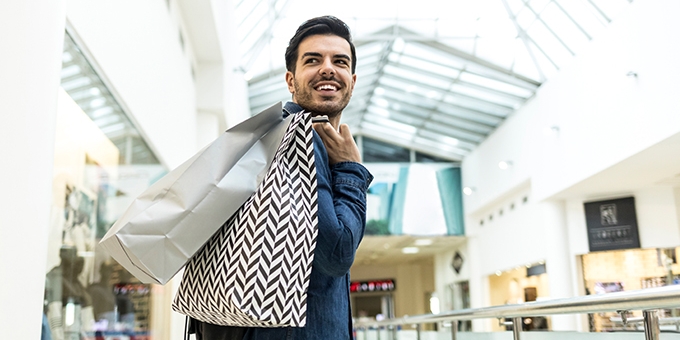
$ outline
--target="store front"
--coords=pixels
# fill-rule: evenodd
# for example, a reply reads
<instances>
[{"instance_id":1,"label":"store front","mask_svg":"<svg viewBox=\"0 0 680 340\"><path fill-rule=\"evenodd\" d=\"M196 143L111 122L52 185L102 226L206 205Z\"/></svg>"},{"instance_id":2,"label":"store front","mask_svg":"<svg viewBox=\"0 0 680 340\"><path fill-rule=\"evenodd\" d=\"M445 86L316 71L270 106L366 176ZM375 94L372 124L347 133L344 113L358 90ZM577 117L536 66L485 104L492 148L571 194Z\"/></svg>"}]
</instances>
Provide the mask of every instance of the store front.
<instances>
[{"instance_id":1,"label":"store front","mask_svg":"<svg viewBox=\"0 0 680 340\"><path fill-rule=\"evenodd\" d=\"M594 252L581 256L586 294L605 294L615 292L660 287L673 284L680 284L680 267L677 260L679 248L670 248L634 249L599 252ZM626 327L616 319L621 316L616 313L598 313L589 315L590 331L605 331L622 330ZM666 310L658 316L662 318L680 315L676 310ZM641 312L634 311L627 316L642 316Z\"/></svg>"},{"instance_id":2,"label":"store front","mask_svg":"<svg viewBox=\"0 0 680 340\"><path fill-rule=\"evenodd\" d=\"M395 317L393 292L395 288L395 279L384 279L382 280L358 281L352 281L350 285L350 298L352 306L352 318L359 320L381 320Z\"/></svg>"},{"instance_id":3,"label":"store front","mask_svg":"<svg viewBox=\"0 0 680 340\"><path fill-rule=\"evenodd\" d=\"M545 262L538 262L521 266L502 272L500 271L488 277L490 290L490 306L498 306L508 304L517 304L535 301L539 301L543 298L549 298L549 287L547 270ZM528 317L522 319L524 331L541 330L550 330L550 318L546 317ZM511 330L513 325L507 325L511 320L507 319L505 324L501 323L494 323L493 327L493 331Z\"/></svg>"},{"instance_id":4,"label":"store front","mask_svg":"<svg viewBox=\"0 0 680 340\"><path fill-rule=\"evenodd\" d=\"M136 196L166 172L104 80L68 33L64 45L61 88L59 92L56 129L51 214L49 229L47 264L45 274L44 323L43 332L49 332L52 339L91 339L107 339L113 336L117 339L152 339L151 334L162 334L162 322L166 322L170 292L162 286L142 284L116 262L97 245L99 241Z\"/></svg>"}]
</instances>

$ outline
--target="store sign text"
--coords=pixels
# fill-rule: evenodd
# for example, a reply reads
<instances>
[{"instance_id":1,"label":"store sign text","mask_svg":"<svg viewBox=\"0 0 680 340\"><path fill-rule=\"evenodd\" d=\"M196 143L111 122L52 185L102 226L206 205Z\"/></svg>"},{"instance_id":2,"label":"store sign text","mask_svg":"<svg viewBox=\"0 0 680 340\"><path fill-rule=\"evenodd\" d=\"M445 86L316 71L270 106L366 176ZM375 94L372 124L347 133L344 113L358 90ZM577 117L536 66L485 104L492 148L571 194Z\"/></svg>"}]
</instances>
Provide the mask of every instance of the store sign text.
<instances>
[{"instance_id":1,"label":"store sign text","mask_svg":"<svg viewBox=\"0 0 680 340\"><path fill-rule=\"evenodd\" d=\"M383 280L361 281L352 281L350 284L350 292L366 292L389 291L393 291L395 288L395 279L385 279Z\"/></svg>"}]
</instances>

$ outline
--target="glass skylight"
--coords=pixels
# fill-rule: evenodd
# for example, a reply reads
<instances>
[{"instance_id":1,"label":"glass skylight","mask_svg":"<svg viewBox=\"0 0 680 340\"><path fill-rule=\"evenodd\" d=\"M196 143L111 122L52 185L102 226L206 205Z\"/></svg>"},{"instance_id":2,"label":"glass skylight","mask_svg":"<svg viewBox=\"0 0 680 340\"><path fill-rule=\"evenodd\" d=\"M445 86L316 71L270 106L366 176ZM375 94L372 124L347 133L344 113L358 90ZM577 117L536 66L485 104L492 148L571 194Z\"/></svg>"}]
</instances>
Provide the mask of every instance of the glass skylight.
<instances>
[{"instance_id":1,"label":"glass skylight","mask_svg":"<svg viewBox=\"0 0 680 340\"><path fill-rule=\"evenodd\" d=\"M354 134L382 140L388 135L393 143L444 159L459 161L515 110L532 97L539 86L566 65L633 0L486 0L464 1L434 0L405 1L399 0L348 0L330 10L327 3L307 0L239 0L235 16L242 19L237 32L241 43L241 68L254 76L249 84L251 111L256 113L277 101L291 100L284 82L284 52L289 39L303 21L316 16L331 14L345 21L351 27L357 51L357 82L352 100L342 116Z\"/></svg>"}]
</instances>

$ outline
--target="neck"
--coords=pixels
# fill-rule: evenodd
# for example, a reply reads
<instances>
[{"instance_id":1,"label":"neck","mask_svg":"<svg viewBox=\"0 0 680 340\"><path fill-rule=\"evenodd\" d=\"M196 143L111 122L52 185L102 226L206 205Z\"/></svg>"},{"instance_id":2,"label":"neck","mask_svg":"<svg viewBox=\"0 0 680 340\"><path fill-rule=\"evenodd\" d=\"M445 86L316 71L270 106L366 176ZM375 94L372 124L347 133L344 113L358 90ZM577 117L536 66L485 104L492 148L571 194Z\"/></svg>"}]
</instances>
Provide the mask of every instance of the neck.
<instances>
[{"instance_id":1,"label":"neck","mask_svg":"<svg viewBox=\"0 0 680 340\"><path fill-rule=\"evenodd\" d=\"M338 130L340 123L341 114L338 114L338 115L331 117L329 117L330 124L333 126L336 131Z\"/></svg>"}]
</instances>

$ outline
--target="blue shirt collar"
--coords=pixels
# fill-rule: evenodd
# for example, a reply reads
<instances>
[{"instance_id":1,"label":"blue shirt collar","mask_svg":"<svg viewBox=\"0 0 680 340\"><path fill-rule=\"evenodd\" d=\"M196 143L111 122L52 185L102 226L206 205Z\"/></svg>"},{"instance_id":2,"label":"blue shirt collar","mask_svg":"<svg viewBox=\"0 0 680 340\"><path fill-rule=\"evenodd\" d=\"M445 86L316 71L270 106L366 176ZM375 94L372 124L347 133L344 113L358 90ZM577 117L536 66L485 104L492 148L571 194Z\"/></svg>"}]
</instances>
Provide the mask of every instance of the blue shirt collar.
<instances>
[{"instance_id":1,"label":"blue shirt collar","mask_svg":"<svg viewBox=\"0 0 680 340\"><path fill-rule=\"evenodd\" d=\"M288 102L287 101L283 107L284 115L285 116L287 116L304 110L301 106L296 103L289 101Z\"/></svg>"}]
</instances>

